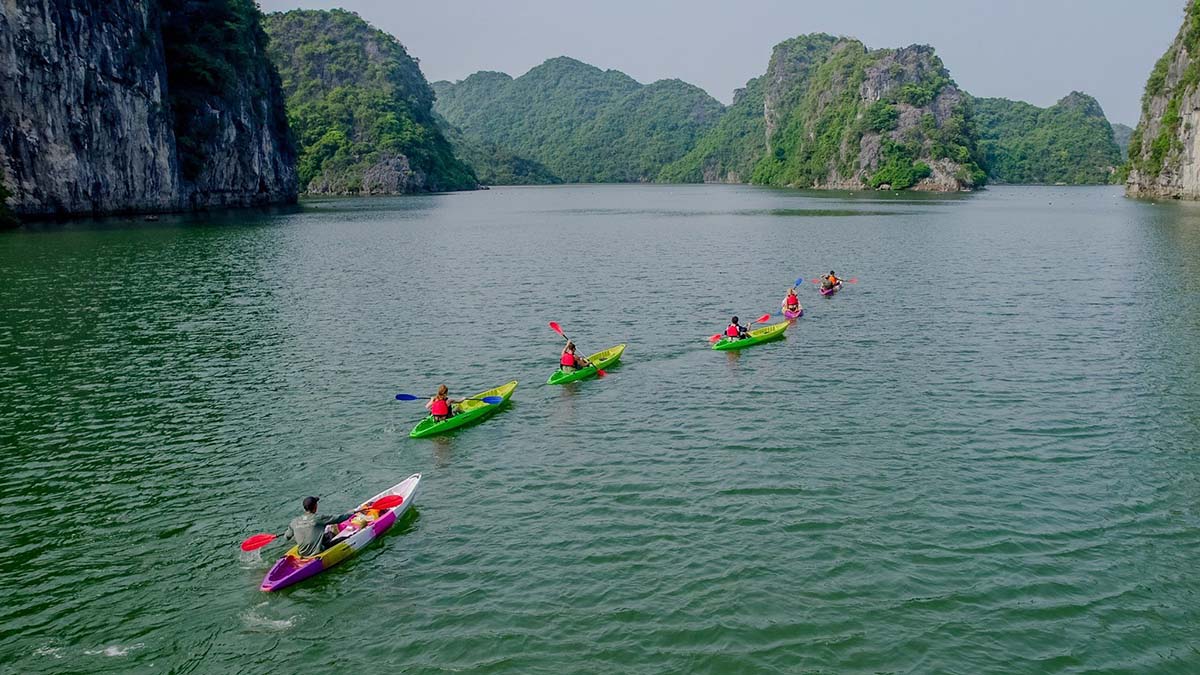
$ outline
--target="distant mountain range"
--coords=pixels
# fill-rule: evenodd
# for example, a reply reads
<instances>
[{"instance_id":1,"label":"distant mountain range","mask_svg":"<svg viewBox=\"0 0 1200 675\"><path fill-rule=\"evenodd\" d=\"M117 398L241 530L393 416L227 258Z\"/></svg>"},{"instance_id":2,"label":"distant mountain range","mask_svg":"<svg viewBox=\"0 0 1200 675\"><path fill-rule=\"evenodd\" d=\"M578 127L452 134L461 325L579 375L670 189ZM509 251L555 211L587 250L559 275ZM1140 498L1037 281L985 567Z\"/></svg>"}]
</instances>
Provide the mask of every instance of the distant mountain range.
<instances>
[{"instance_id":1,"label":"distant mountain range","mask_svg":"<svg viewBox=\"0 0 1200 675\"><path fill-rule=\"evenodd\" d=\"M398 40L346 10L299 10L262 16L252 0L113 0L84 15L61 3L0 5L0 24L12 29L0 49L20 77L0 81L0 127L27 131L0 135L0 226L24 217L178 210L291 202L299 191L310 194L392 194L470 189L483 185L570 182L735 182L810 188L969 190L987 182L1098 183L1120 174L1121 146L1128 142L1131 193L1200 197L1200 170L1193 169L1200 77L1200 0L1188 3L1188 23L1149 77L1139 129L1110 125L1094 98L1074 91L1049 109L1001 99L973 98L959 88L931 46L869 49L856 39L819 34L799 36L776 45L762 75L750 80L726 107L700 88L673 78L642 85L626 74L563 57L553 58L518 77L482 71L458 82L427 83L418 63Z\"/></svg>"}]
</instances>

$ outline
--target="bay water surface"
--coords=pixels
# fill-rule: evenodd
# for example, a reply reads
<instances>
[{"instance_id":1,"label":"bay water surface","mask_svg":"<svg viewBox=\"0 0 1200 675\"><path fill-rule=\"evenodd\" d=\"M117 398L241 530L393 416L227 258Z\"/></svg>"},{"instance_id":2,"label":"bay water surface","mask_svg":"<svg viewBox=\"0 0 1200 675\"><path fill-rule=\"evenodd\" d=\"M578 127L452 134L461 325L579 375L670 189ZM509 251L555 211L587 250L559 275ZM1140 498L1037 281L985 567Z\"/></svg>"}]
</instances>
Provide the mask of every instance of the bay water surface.
<instances>
[{"instance_id":1,"label":"bay water surface","mask_svg":"<svg viewBox=\"0 0 1200 675\"><path fill-rule=\"evenodd\" d=\"M999 187L968 195L814 193L733 186L564 186L397 198L311 200L292 210L32 226L0 235L0 672L692 672L1200 672L1200 205L1127 201L1117 188ZM416 471L425 476L414 509L399 526L347 563L279 594L257 590L280 545L247 556L236 545L254 532L281 532L306 494L320 495L323 512L345 509ZM706 340L731 318L774 312L793 280L830 271L859 281L826 299L806 280L799 292L807 311L783 340L737 353L712 352ZM471 394L513 379L521 382L511 402L485 423L437 439L409 440L423 407L394 400L396 392ZM546 387L562 344L549 322L557 320L585 354L626 342L626 355L605 379Z\"/></svg>"}]
</instances>

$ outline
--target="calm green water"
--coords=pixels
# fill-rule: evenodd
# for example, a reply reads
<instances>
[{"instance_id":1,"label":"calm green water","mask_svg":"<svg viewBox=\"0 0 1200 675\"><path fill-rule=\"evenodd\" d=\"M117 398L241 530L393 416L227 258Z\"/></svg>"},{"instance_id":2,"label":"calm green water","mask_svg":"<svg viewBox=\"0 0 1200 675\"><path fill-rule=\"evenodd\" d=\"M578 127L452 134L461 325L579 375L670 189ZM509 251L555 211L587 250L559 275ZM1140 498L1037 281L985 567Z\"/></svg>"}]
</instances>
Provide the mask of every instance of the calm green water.
<instances>
[{"instance_id":1,"label":"calm green water","mask_svg":"<svg viewBox=\"0 0 1200 675\"><path fill-rule=\"evenodd\" d=\"M1128 202L1116 188L1000 188L960 197L819 194L738 187L600 187L516 188L429 197L311 202L296 212L36 227L0 237L0 579L0 670L15 672L391 672L1198 672L1200 656L1200 205ZM279 546L255 560L236 545L252 532L279 531L310 492L340 510L419 470L426 477L413 515L350 563L278 595L256 589ZM791 280L832 269L861 280L830 299L802 286L807 312L783 341L734 354L712 352L704 340L736 313L749 318L775 309ZM425 394L443 382L466 395L519 378L513 404L486 423L438 440L409 440L422 405L392 400L397 391ZM557 319L587 353L627 341L626 358L606 379L567 388L545 387L561 344L545 323Z\"/></svg>"}]
</instances>

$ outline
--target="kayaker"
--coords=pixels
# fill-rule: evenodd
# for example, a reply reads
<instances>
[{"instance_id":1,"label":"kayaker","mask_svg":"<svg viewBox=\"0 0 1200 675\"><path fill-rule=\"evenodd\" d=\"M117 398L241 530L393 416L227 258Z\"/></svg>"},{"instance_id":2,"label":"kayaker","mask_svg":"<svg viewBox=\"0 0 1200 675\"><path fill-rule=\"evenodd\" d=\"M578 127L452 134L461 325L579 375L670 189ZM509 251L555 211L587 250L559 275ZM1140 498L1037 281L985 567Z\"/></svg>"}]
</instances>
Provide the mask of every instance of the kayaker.
<instances>
[{"instance_id":1,"label":"kayaker","mask_svg":"<svg viewBox=\"0 0 1200 675\"><path fill-rule=\"evenodd\" d=\"M437 392L425 406L430 412L435 421L443 421L451 417L455 414L453 406L462 402L458 400L449 399L447 386L443 384L439 386Z\"/></svg>"},{"instance_id":2,"label":"kayaker","mask_svg":"<svg viewBox=\"0 0 1200 675\"><path fill-rule=\"evenodd\" d=\"M589 361L585 358L576 354L576 347L572 341L568 341L561 353L560 358L560 369L564 372L573 372L581 368L587 367L591 365Z\"/></svg>"},{"instance_id":3,"label":"kayaker","mask_svg":"<svg viewBox=\"0 0 1200 675\"><path fill-rule=\"evenodd\" d=\"M840 279L836 276L834 271L832 269L829 274L823 279L822 287L826 289L832 288L840 283Z\"/></svg>"},{"instance_id":4,"label":"kayaker","mask_svg":"<svg viewBox=\"0 0 1200 675\"><path fill-rule=\"evenodd\" d=\"M784 309L789 311L796 312L800 311L800 303L796 294L796 288L792 287L788 292L783 303Z\"/></svg>"},{"instance_id":5,"label":"kayaker","mask_svg":"<svg viewBox=\"0 0 1200 675\"><path fill-rule=\"evenodd\" d=\"M740 324L738 316L733 316L731 322L725 332L725 337L732 339L741 339L748 336L748 329Z\"/></svg>"},{"instance_id":6,"label":"kayaker","mask_svg":"<svg viewBox=\"0 0 1200 675\"><path fill-rule=\"evenodd\" d=\"M309 496L302 501L303 514L293 519L286 530L285 537L289 539L295 539L300 555L304 557L313 557L330 546L331 542L336 536L336 532L330 532L327 527L341 522L355 515L358 511L331 516L318 516L317 512L319 497Z\"/></svg>"}]
</instances>

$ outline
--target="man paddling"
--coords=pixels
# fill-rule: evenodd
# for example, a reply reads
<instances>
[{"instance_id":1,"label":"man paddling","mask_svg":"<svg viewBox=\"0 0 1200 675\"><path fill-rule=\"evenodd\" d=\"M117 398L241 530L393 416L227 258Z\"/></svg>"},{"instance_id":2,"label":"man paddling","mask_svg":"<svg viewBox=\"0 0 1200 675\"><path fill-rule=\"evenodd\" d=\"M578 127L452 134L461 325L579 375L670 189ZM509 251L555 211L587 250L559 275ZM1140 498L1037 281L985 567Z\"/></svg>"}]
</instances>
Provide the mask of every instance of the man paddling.
<instances>
[{"instance_id":1,"label":"man paddling","mask_svg":"<svg viewBox=\"0 0 1200 675\"><path fill-rule=\"evenodd\" d=\"M353 516L358 510L334 516L318 516L317 511L319 498L314 496L305 497L302 503L304 513L291 521L285 533L285 538L295 540L301 557L311 557L320 553L331 545L332 540L336 537L336 533L328 531L327 526L339 523Z\"/></svg>"}]
</instances>

